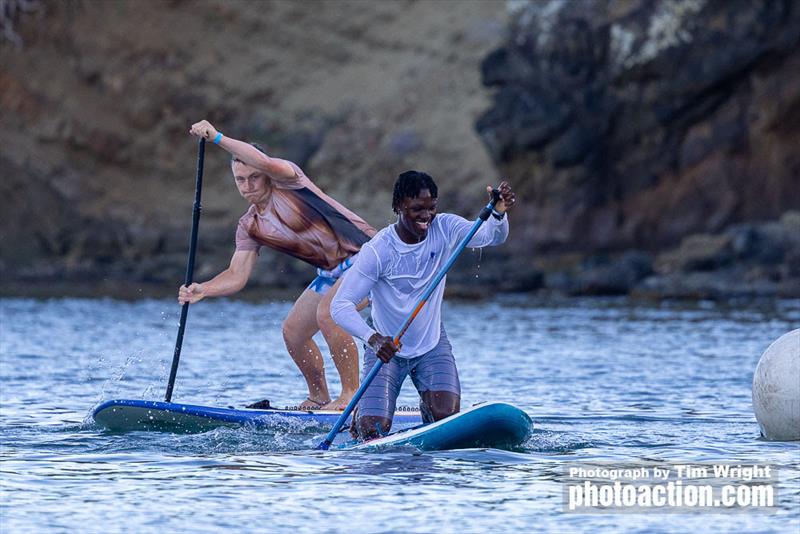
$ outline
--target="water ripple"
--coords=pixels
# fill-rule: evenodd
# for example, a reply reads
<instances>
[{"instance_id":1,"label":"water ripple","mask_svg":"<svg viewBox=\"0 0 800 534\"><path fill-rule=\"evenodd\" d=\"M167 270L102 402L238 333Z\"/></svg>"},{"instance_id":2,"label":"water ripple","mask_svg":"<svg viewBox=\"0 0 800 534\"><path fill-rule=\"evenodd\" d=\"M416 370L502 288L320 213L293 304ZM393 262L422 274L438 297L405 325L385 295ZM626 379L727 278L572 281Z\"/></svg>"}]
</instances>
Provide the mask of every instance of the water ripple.
<instances>
[{"instance_id":1,"label":"water ripple","mask_svg":"<svg viewBox=\"0 0 800 534\"><path fill-rule=\"evenodd\" d=\"M794 301L637 303L624 299L533 300L526 296L510 296L483 303L452 302L445 305L444 318L461 373L464 406L484 400L511 401L527 411L535 421L535 433L514 452L482 449L426 453L401 448L382 452L312 450L325 431L310 425L283 423L266 429L222 428L192 435L149 432L111 433L95 426L88 417L94 405L111 398L161 399L171 358L179 309L171 299L122 302L106 299L2 299L0 384L0 512L3 532L239 531L414 532L570 530L663 532L707 529L709 516L701 514L615 514L575 515L563 513L564 469L576 462L769 462L779 467L779 505L776 514L721 514L713 516L715 530L782 532L800 527L800 444L761 440L749 400L752 375L761 352L776 338L800 323L800 304ZM290 303L250 303L221 300L192 307L174 397L183 402L237 407L264 397L288 406L303 398L304 383L284 350L279 327ZM416 393L407 384L399 403L416 404ZM339 389L336 374L328 361L332 390ZM239 325L251 325L243 337Z\"/></svg>"}]
</instances>

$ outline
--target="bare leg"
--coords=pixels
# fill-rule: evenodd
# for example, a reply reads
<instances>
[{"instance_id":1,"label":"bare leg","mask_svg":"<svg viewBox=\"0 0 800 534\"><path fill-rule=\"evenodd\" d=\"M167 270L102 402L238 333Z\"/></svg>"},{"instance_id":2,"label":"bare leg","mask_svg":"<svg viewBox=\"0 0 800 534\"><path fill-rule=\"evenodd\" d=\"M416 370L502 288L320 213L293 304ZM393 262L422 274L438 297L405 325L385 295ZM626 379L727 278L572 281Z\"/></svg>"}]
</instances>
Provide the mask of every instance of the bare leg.
<instances>
[{"instance_id":1,"label":"bare leg","mask_svg":"<svg viewBox=\"0 0 800 534\"><path fill-rule=\"evenodd\" d=\"M334 322L330 314L330 305L341 283L340 278L322 298L317 309L317 323L331 351L331 356L339 374L342 385L341 395L323 407L326 409L344 410L359 386L359 357L357 348L352 337Z\"/></svg>"},{"instance_id":2,"label":"bare leg","mask_svg":"<svg viewBox=\"0 0 800 534\"><path fill-rule=\"evenodd\" d=\"M460 396L454 393L446 391L426 391L421 394L421 399L425 406L421 408L428 412L435 422L456 413L460 412Z\"/></svg>"},{"instance_id":3,"label":"bare leg","mask_svg":"<svg viewBox=\"0 0 800 534\"><path fill-rule=\"evenodd\" d=\"M312 338L318 330L316 315L318 306L322 296L310 289L306 289L296 301L283 324L283 336L288 351L306 380L308 388L308 400L303 401L300 406L307 409L315 408L319 405L327 404L330 400L325 374L324 364L319 348Z\"/></svg>"},{"instance_id":4,"label":"bare leg","mask_svg":"<svg viewBox=\"0 0 800 534\"><path fill-rule=\"evenodd\" d=\"M391 428L392 420L383 417L369 416L359 417L357 421L357 430L359 435L362 440L372 439L388 433Z\"/></svg>"}]
</instances>

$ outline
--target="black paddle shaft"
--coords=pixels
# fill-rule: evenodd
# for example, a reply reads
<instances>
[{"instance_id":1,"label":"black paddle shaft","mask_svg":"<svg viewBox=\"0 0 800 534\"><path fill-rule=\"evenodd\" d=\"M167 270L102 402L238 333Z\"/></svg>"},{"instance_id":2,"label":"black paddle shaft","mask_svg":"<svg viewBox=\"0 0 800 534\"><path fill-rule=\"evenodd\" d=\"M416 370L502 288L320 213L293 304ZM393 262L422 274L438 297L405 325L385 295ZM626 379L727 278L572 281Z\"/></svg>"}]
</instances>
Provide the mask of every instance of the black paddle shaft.
<instances>
[{"instance_id":1,"label":"black paddle shaft","mask_svg":"<svg viewBox=\"0 0 800 534\"><path fill-rule=\"evenodd\" d=\"M193 281L193 275L197 244L199 221L201 209L201 198L205 145L205 139L201 138L198 143L198 153L195 196L193 208L193 215L188 260L185 281L185 286L189 286ZM187 302L182 306L179 326L172 364L165 397L165 402L171 402L172 394L181 352L186 322L188 313L189 303Z\"/></svg>"}]
</instances>

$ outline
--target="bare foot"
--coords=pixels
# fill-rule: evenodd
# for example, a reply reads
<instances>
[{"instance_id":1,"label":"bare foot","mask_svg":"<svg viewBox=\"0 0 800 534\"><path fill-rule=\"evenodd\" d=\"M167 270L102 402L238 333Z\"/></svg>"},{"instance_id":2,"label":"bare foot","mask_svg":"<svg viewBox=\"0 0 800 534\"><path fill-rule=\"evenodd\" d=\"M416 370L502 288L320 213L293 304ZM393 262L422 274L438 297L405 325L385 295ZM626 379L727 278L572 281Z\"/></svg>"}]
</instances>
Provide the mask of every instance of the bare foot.
<instances>
[{"instance_id":1,"label":"bare foot","mask_svg":"<svg viewBox=\"0 0 800 534\"><path fill-rule=\"evenodd\" d=\"M301 410L307 410L311 411L324 409L323 407L327 405L323 402L314 401L308 397L297 406Z\"/></svg>"},{"instance_id":2,"label":"bare foot","mask_svg":"<svg viewBox=\"0 0 800 534\"><path fill-rule=\"evenodd\" d=\"M343 395L322 406L321 409L324 410L328 410L341 411L345 410L347 406L352 398L352 394L350 395Z\"/></svg>"}]
</instances>

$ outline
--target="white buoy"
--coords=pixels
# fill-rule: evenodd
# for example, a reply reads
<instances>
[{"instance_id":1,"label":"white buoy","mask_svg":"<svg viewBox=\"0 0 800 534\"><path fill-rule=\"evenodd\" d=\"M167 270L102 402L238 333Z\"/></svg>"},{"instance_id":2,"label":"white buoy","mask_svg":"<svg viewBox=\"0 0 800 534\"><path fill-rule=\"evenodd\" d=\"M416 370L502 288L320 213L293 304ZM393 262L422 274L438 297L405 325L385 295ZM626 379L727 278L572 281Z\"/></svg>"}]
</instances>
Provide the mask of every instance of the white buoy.
<instances>
[{"instance_id":1,"label":"white buoy","mask_svg":"<svg viewBox=\"0 0 800 534\"><path fill-rule=\"evenodd\" d=\"M800 328L785 334L770 345L762 355L757 365L753 380L752 398L755 415L761 429L762 434L767 440L783 441L800 440Z\"/></svg>"}]
</instances>

